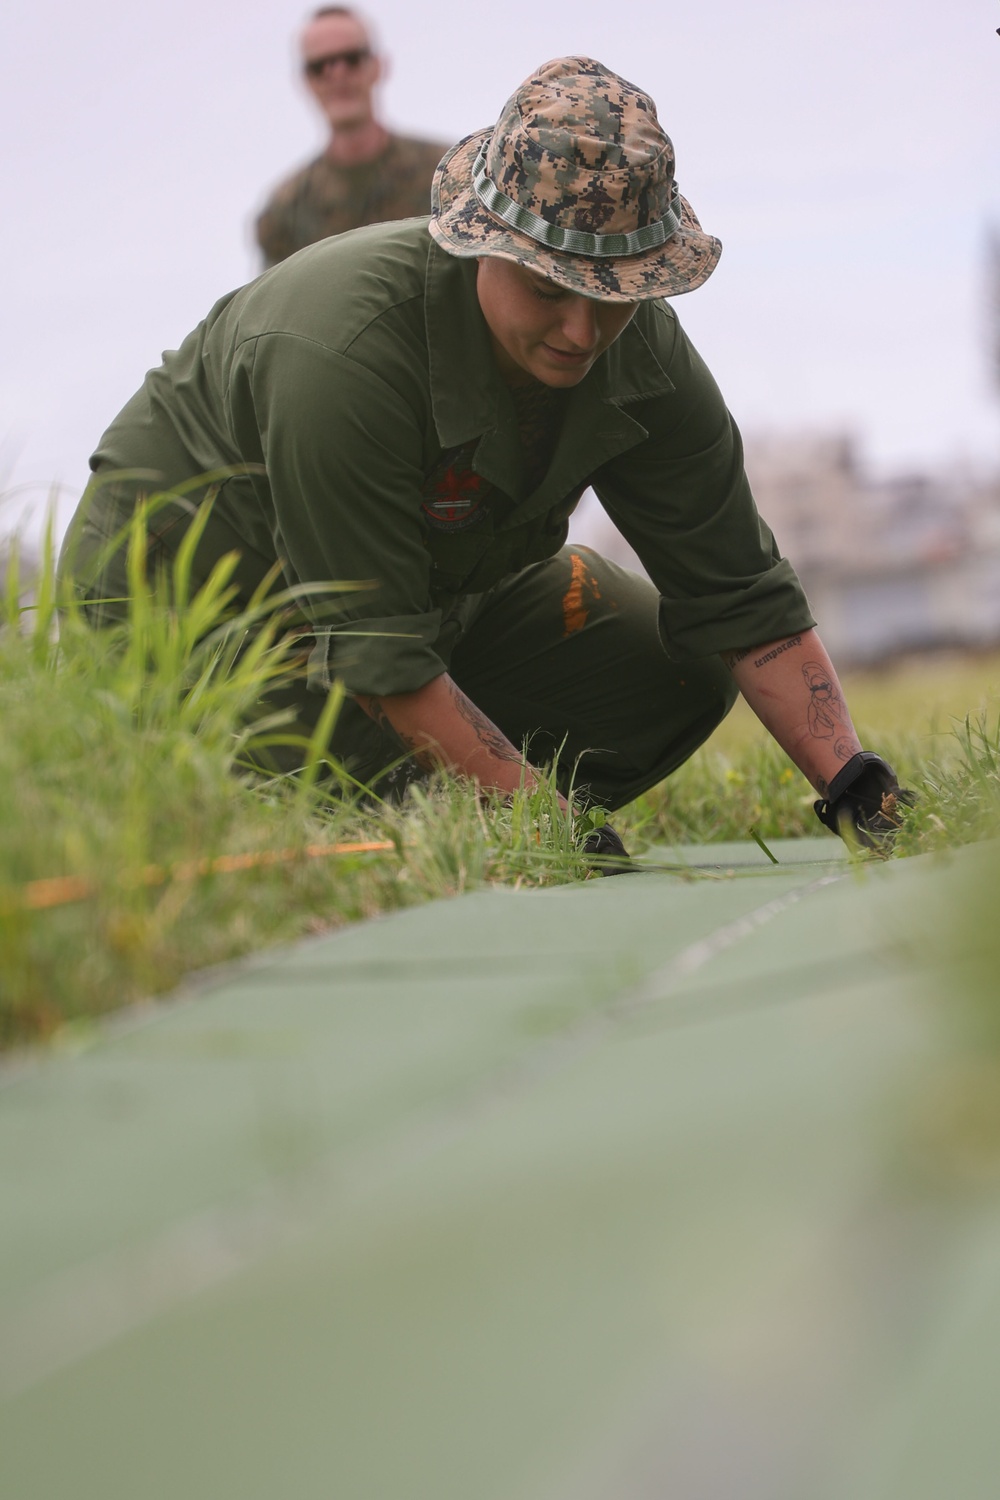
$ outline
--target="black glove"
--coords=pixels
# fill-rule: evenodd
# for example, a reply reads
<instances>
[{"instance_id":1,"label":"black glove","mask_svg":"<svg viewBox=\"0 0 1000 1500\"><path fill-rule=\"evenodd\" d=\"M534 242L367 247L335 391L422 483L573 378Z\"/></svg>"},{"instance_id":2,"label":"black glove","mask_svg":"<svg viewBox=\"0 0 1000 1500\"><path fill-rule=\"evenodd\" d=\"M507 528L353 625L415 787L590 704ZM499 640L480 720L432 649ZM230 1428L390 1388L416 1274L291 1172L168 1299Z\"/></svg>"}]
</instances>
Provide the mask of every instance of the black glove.
<instances>
[{"instance_id":1,"label":"black glove","mask_svg":"<svg viewBox=\"0 0 1000 1500\"><path fill-rule=\"evenodd\" d=\"M588 833L582 845L582 851L585 855L595 857L592 868L605 876L634 872L636 867L632 865L627 852L619 835L609 824L606 823Z\"/></svg>"},{"instance_id":2,"label":"black glove","mask_svg":"<svg viewBox=\"0 0 1000 1500\"><path fill-rule=\"evenodd\" d=\"M833 832L844 836L846 826L850 826L852 833L847 835L847 842L855 840L864 848L883 848L891 842L900 825L899 806L912 806L916 800L916 793L900 788L892 767L874 752L861 751L850 759L830 784L827 797L814 802L815 813L822 823Z\"/></svg>"}]
</instances>

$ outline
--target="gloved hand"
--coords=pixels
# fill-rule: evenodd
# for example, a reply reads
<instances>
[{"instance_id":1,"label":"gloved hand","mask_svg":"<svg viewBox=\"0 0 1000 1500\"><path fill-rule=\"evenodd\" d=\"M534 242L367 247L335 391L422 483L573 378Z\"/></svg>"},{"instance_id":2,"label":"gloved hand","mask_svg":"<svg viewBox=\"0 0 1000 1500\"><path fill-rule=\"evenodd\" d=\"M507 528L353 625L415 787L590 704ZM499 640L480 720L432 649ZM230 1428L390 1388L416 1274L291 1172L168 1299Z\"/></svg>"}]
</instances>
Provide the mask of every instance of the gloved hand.
<instances>
[{"instance_id":1,"label":"gloved hand","mask_svg":"<svg viewBox=\"0 0 1000 1500\"><path fill-rule=\"evenodd\" d=\"M814 802L815 813L825 827L844 837L846 827L852 830L846 837L848 842L855 840L864 848L877 849L889 846L900 825L900 806L912 806L916 800L916 793L900 787L892 767L874 752L861 751L850 759L830 784L827 797Z\"/></svg>"},{"instance_id":2,"label":"gloved hand","mask_svg":"<svg viewBox=\"0 0 1000 1500\"><path fill-rule=\"evenodd\" d=\"M636 867L632 865L628 854L618 833L607 822L591 830L584 840L582 850L585 855L595 857L592 868L606 876L634 872Z\"/></svg>"}]
</instances>

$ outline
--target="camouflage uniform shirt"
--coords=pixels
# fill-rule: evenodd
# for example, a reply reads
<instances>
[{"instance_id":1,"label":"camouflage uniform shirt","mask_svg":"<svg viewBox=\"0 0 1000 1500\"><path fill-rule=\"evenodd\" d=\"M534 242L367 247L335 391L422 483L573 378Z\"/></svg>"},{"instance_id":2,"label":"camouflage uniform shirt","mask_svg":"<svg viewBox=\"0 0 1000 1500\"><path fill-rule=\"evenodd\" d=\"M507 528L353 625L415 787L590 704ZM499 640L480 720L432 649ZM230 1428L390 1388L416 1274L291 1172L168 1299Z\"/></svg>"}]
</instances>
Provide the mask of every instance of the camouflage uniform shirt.
<instances>
[{"instance_id":1,"label":"camouflage uniform shirt","mask_svg":"<svg viewBox=\"0 0 1000 1500\"><path fill-rule=\"evenodd\" d=\"M641 559L660 595L660 634L671 658L688 660L797 633L814 623L795 575L758 514L743 470L741 440L714 382L666 302L642 302L625 331L551 413L559 429L540 465L531 431L537 413L517 404L500 376L476 293L476 260L452 257L431 241L426 218L362 229L315 245L222 300L176 352L168 354L105 434L91 464L99 476L138 469L198 500L197 476L224 475L212 513L239 539L260 573L280 558L289 584L366 579L367 589L342 595L332 625L325 598L307 606L316 639L312 679L317 688L339 673L350 691L382 695L416 690L447 669L456 641L487 590L528 565L555 555L566 541L569 516L589 484ZM112 482L91 495L93 537L112 536L127 518L137 484Z\"/></svg>"},{"instance_id":2,"label":"camouflage uniform shirt","mask_svg":"<svg viewBox=\"0 0 1000 1500\"><path fill-rule=\"evenodd\" d=\"M256 221L256 235L267 266L275 265L298 250L327 237L367 225L427 214L430 209L430 189L434 170L447 149L444 145L390 134L385 150L373 160L350 166L336 165L325 153L280 184Z\"/></svg>"}]
</instances>

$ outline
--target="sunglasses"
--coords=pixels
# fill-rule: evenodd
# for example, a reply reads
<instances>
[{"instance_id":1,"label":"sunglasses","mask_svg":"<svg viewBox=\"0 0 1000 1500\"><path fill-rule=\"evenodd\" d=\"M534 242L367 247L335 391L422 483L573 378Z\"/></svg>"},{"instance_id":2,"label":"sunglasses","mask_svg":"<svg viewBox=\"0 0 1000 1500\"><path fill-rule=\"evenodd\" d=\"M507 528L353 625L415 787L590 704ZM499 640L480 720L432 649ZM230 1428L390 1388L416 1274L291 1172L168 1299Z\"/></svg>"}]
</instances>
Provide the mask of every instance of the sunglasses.
<instances>
[{"instance_id":1,"label":"sunglasses","mask_svg":"<svg viewBox=\"0 0 1000 1500\"><path fill-rule=\"evenodd\" d=\"M372 57L369 48L356 48L328 54L305 61L303 71L310 78L319 79L327 69L342 63L350 70L355 70Z\"/></svg>"}]
</instances>

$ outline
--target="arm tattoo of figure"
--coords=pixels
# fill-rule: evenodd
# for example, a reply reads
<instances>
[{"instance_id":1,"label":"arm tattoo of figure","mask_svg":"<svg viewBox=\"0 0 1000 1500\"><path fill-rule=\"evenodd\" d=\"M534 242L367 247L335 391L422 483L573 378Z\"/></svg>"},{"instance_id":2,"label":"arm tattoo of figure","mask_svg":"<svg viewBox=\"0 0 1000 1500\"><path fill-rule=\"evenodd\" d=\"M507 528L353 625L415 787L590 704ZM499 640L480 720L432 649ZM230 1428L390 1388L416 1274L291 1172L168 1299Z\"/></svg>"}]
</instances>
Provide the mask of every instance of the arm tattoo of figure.
<instances>
[{"instance_id":1,"label":"arm tattoo of figure","mask_svg":"<svg viewBox=\"0 0 1000 1500\"><path fill-rule=\"evenodd\" d=\"M455 706L461 716L473 729L477 737L487 750L501 760L516 762L522 759L512 744L502 732L461 690L453 681L449 679L448 688Z\"/></svg>"},{"instance_id":2,"label":"arm tattoo of figure","mask_svg":"<svg viewBox=\"0 0 1000 1500\"><path fill-rule=\"evenodd\" d=\"M802 674L810 695L808 711L808 725L810 733L816 738L833 738L843 724L842 710L843 704L842 699L827 670L819 662L811 661L803 665Z\"/></svg>"}]
</instances>

